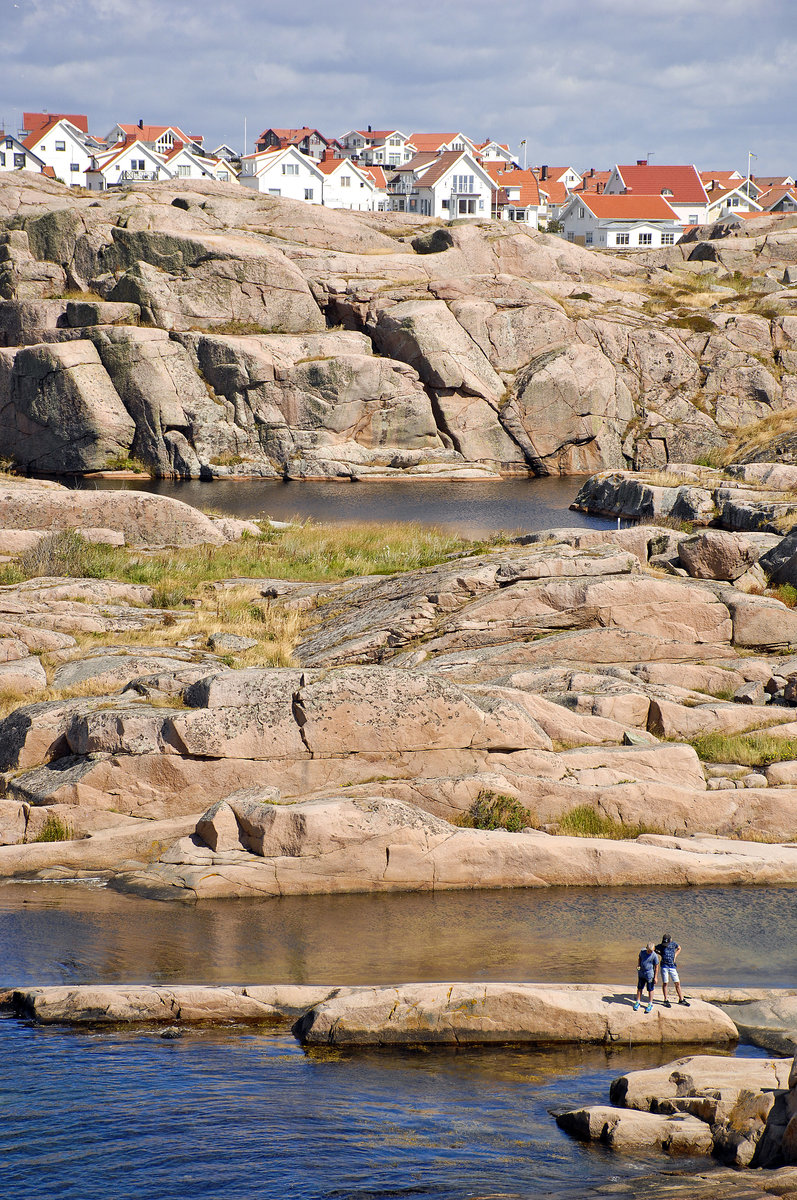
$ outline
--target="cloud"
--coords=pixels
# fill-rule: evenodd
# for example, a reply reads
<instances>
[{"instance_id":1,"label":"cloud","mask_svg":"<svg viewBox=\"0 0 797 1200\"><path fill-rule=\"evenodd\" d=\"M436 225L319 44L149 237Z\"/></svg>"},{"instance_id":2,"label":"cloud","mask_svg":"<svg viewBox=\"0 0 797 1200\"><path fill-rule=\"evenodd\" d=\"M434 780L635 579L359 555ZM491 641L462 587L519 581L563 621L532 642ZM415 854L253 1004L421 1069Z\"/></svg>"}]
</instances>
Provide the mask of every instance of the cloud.
<instances>
[{"instance_id":1,"label":"cloud","mask_svg":"<svg viewBox=\"0 0 797 1200\"><path fill-rule=\"evenodd\" d=\"M759 150L759 171L794 170L797 158L792 114L797 106L797 86L791 66L797 56L794 0L506 0L498 5L466 0L406 0L398 7L362 0L293 0L230 0L225 4L201 0L20 0L4 17L5 41L16 48L0 79L0 114L13 129L25 108L88 112L92 129L102 134L120 120L173 121L204 133L209 144L241 142L244 117L251 137L267 125L313 125L332 135L365 124L414 130L463 130L475 137L492 136L516 146L526 136L530 160L601 166L654 152L657 161L692 161L719 166L745 166L748 148Z\"/></svg>"}]
</instances>

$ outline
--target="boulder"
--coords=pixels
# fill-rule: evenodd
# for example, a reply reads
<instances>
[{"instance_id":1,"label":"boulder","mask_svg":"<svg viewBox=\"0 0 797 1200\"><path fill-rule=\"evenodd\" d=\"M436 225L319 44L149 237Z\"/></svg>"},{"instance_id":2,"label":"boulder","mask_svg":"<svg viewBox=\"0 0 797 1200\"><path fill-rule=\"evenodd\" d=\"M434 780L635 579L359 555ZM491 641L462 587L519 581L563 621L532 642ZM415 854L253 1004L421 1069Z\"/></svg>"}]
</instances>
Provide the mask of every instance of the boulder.
<instances>
[{"instance_id":1,"label":"boulder","mask_svg":"<svg viewBox=\"0 0 797 1200\"><path fill-rule=\"evenodd\" d=\"M629 997L612 993L601 987L585 985L572 989L530 984L426 984L363 988L349 994L332 997L311 1009L294 1027L294 1034L305 1044L320 1045L485 1044L492 1043L534 1044L623 1042L631 1038L638 1044L705 1040L720 1045L735 1041L735 1030L729 1019L711 1005L696 1002L690 1009L657 1010L656 1016L634 1013Z\"/></svg>"},{"instance_id":2,"label":"boulder","mask_svg":"<svg viewBox=\"0 0 797 1200\"><path fill-rule=\"evenodd\" d=\"M695 537L680 542L678 549L679 558L692 577L734 581L744 574L758 559L756 547L741 535L718 530L705 530Z\"/></svg>"},{"instance_id":3,"label":"boulder","mask_svg":"<svg viewBox=\"0 0 797 1200\"><path fill-rule=\"evenodd\" d=\"M558 1114L556 1118L557 1126L582 1141L597 1141L622 1153L659 1151L671 1155L710 1155L715 1147L711 1129L704 1121L689 1115L664 1115L617 1109L605 1106L594 1106Z\"/></svg>"}]
</instances>

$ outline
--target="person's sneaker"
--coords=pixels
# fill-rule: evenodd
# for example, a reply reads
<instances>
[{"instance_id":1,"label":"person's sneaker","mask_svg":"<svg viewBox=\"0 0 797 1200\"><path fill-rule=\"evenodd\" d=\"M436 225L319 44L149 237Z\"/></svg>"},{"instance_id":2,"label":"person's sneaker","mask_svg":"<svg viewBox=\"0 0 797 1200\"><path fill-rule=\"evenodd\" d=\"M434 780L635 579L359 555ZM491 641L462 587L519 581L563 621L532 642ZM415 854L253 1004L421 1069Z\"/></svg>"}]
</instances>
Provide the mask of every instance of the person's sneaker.
<instances>
[{"instance_id":1,"label":"person's sneaker","mask_svg":"<svg viewBox=\"0 0 797 1200\"><path fill-rule=\"evenodd\" d=\"M664 1000L663 1004L665 1008L671 1008L672 1006L670 1001L668 1000Z\"/></svg>"},{"instance_id":2,"label":"person's sneaker","mask_svg":"<svg viewBox=\"0 0 797 1200\"><path fill-rule=\"evenodd\" d=\"M678 1003L683 1006L689 1007L690 1005L688 1000L681 998Z\"/></svg>"},{"instance_id":3,"label":"person's sneaker","mask_svg":"<svg viewBox=\"0 0 797 1200\"><path fill-rule=\"evenodd\" d=\"M640 1001L638 1000L637 999L633 1005L633 1009L635 1012L639 1010L640 1006Z\"/></svg>"},{"instance_id":4,"label":"person's sneaker","mask_svg":"<svg viewBox=\"0 0 797 1200\"><path fill-rule=\"evenodd\" d=\"M652 1003L649 1003L645 1009L645 1013L648 1014L652 1012L653 1007Z\"/></svg>"}]
</instances>

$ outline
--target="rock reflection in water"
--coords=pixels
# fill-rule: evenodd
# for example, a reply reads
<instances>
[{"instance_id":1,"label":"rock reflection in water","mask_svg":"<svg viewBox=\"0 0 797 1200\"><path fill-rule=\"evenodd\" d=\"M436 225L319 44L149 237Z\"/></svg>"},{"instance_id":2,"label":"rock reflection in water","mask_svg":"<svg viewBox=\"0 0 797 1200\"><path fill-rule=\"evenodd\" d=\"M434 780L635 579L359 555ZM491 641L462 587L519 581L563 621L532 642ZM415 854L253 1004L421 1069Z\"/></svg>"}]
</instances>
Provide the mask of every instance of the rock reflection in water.
<instances>
[{"instance_id":1,"label":"rock reflection in water","mask_svg":"<svg viewBox=\"0 0 797 1200\"><path fill-rule=\"evenodd\" d=\"M429 482L418 480L391 482L293 482L253 480L176 481L162 480L71 480L77 486L150 491L234 517L279 519L310 518L320 521L415 522L444 526L476 538L500 530L528 532L554 527L607 528L616 522L568 510L583 479L551 477L489 481Z\"/></svg>"},{"instance_id":2,"label":"rock reflection in water","mask_svg":"<svg viewBox=\"0 0 797 1200\"><path fill-rule=\"evenodd\" d=\"M609 982L631 981L638 946L669 929L681 943L684 978L688 985L796 986L797 888L522 889L501 891L290 897L279 900L204 902L194 907L140 900L93 887L14 883L0 886L0 985L101 981L364 983L459 979Z\"/></svg>"}]
</instances>

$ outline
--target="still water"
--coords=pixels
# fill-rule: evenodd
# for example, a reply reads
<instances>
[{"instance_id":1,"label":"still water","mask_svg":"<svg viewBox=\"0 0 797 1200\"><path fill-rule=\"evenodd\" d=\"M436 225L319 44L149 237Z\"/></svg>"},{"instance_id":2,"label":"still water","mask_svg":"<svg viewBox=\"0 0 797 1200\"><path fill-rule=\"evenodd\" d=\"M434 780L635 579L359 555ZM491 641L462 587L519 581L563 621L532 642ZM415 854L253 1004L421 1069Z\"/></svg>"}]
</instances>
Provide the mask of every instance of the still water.
<instances>
[{"instance_id":1,"label":"still water","mask_svg":"<svg viewBox=\"0 0 797 1200\"><path fill-rule=\"evenodd\" d=\"M670 1061L676 1051L658 1048L569 1048L553 1051L480 1050L382 1053L302 1050L291 1037L232 1030L190 1033L174 1043L147 1032L74 1032L0 1019L0 1192L6 1200L27 1200L32 1193L60 1200L130 1200L251 1198L305 1200L463 1200L474 1197L572 1200L593 1195L595 1188L662 1169L662 1160L620 1156L574 1142L557 1130L551 1108L606 1101L610 1080L622 1072ZM637 945L669 928L682 944L683 979L689 983L797 984L797 888L562 889L379 896L293 897L267 902L227 901L188 907L125 898L98 886L15 884L0 886L0 984L150 980L194 982L382 982L406 979L504 979L633 981ZM659 1184L639 1183L645 1195L656 1200Z\"/></svg>"},{"instance_id":2,"label":"still water","mask_svg":"<svg viewBox=\"0 0 797 1200\"><path fill-rule=\"evenodd\" d=\"M143 490L179 499L194 506L241 518L312 519L319 521L417 522L442 526L470 536L483 536L498 530L529 532L564 526L600 528L609 527L613 522L569 510L583 479L553 477L536 479L507 479L492 481L389 481L368 483L252 480L177 481L167 480L71 480L76 486L106 489Z\"/></svg>"}]
</instances>

